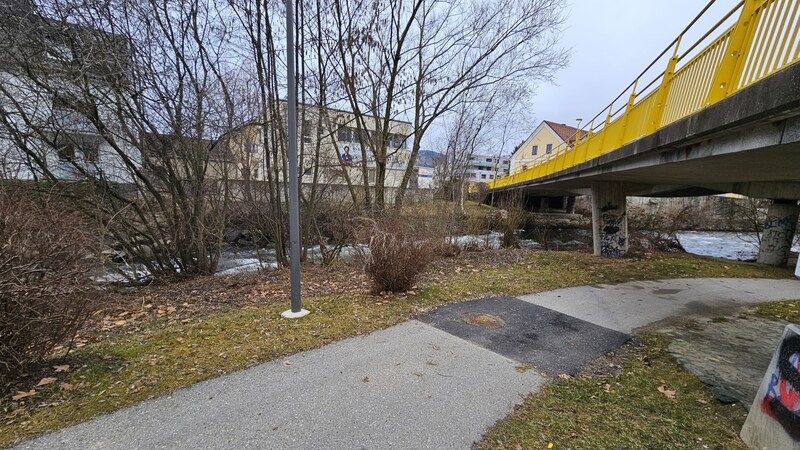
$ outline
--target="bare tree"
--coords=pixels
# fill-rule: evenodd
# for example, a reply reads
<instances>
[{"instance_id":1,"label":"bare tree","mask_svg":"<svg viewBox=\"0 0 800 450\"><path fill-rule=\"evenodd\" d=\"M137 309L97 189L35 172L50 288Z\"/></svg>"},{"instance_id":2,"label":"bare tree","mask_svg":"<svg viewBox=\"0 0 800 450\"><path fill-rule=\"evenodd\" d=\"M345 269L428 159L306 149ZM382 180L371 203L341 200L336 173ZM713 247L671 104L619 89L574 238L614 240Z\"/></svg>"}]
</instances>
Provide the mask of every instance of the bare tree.
<instances>
[{"instance_id":1,"label":"bare tree","mask_svg":"<svg viewBox=\"0 0 800 450\"><path fill-rule=\"evenodd\" d=\"M477 154L491 154L499 159L494 168L497 175L500 154L510 129L515 126L515 118L525 115L519 110L522 104L519 100L525 91L514 85L492 84L470 92L457 107L441 117L444 123L443 144L444 151L434 165L435 177L445 196L457 203L463 214L466 191L470 182L467 178L470 163Z\"/></svg>"},{"instance_id":2,"label":"bare tree","mask_svg":"<svg viewBox=\"0 0 800 450\"><path fill-rule=\"evenodd\" d=\"M232 164L224 146L226 132L234 127L234 106L223 75L227 57L225 44L230 36L224 5L192 0L95 3L87 0L54 0L40 4L32 3L24 14L6 18L1 27L6 72L0 81L0 126L8 141L28 167L28 178L80 182L87 188L76 199L84 203L84 212L97 216L127 253L138 257L153 273L207 274L213 272L219 256L224 213L228 199L226 183Z\"/></svg>"},{"instance_id":3,"label":"bare tree","mask_svg":"<svg viewBox=\"0 0 800 450\"><path fill-rule=\"evenodd\" d=\"M337 72L350 107L359 119L359 129L376 129L374 136L364 135L362 150L371 152L375 163L374 204L379 209L384 207L386 162L392 150L389 145L390 119L409 117L413 125L409 163L395 199L395 206L402 205L423 137L437 119L457 108L473 91L497 84L512 85L530 89L534 81L551 78L554 70L566 64L566 55L556 46L563 4L560 0L502 0L495 2L472 0L457 2L430 0L336 0L335 27L330 33L338 56ZM369 187L365 181L364 192L366 203L371 204Z\"/></svg>"}]
</instances>

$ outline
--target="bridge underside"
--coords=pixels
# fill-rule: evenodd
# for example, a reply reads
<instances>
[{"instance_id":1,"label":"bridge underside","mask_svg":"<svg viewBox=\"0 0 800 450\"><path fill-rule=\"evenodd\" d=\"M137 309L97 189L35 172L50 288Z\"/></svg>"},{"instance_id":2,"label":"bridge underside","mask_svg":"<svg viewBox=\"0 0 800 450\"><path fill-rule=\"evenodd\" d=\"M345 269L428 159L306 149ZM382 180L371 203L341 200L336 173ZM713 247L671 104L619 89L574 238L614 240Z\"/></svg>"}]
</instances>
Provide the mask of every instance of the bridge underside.
<instances>
[{"instance_id":1,"label":"bridge underside","mask_svg":"<svg viewBox=\"0 0 800 450\"><path fill-rule=\"evenodd\" d=\"M593 183L624 183L626 195L657 196L681 196L704 195L732 192L758 198L800 199L800 64L796 64L765 79L722 101L605 155L545 177L499 189L497 193L521 192L528 196L558 196L587 194Z\"/></svg>"},{"instance_id":2,"label":"bridge underside","mask_svg":"<svg viewBox=\"0 0 800 450\"><path fill-rule=\"evenodd\" d=\"M695 196L733 192L751 197L773 199L777 202L769 209L758 261L778 265L786 263L800 208L796 205L800 196L800 64L794 64L728 98L646 136L599 157L544 177L497 189L494 197L496 201L512 195L527 198L592 194L595 255L620 256L628 250L625 196Z\"/></svg>"}]
</instances>

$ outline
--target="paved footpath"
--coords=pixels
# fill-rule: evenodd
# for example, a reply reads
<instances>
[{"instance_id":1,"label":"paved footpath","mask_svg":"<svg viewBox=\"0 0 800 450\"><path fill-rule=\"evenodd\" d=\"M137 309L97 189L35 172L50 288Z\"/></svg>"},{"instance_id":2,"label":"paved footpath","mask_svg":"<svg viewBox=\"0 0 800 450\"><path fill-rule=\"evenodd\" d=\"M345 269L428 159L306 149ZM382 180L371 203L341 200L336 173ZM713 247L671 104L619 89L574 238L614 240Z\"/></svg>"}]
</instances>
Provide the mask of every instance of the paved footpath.
<instances>
[{"instance_id":1,"label":"paved footpath","mask_svg":"<svg viewBox=\"0 0 800 450\"><path fill-rule=\"evenodd\" d=\"M506 416L527 394L540 390L548 375L577 371L586 362L624 343L635 329L669 317L758 302L800 298L800 280L682 279L569 288L516 298L502 297L471 301L445 306L414 320L361 337L352 338L181 389L173 393L22 443L18 449L222 449L307 449L470 448L494 422Z\"/></svg>"}]
</instances>

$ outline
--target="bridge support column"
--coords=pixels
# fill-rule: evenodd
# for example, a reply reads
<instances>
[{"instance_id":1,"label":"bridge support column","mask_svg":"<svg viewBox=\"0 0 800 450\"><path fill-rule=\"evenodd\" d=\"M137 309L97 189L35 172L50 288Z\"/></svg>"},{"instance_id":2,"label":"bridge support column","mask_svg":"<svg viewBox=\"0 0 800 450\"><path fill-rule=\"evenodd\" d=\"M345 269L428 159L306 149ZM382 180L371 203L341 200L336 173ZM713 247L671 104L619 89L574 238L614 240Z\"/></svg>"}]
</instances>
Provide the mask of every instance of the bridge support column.
<instances>
[{"instance_id":1,"label":"bridge support column","mask_svg":"<svg viewBox=\"0 0 800 450\"><path fill-rule=\"evenodd\" d=\"M626 196L622 185L618 183L592 183L591 189L592 199L592 215L593 233L594 255L606 257L621 257L628 251L628 236L626 206Z\"/></svg>"},{"instance_id":2,"label":"bridge support column","mask_svg":"<svg viewBox=\"0 0 800 450\"><path fill-rule=\"evenodd\" d=\"M568 196L566 200L565 207L566 213L569 214L575 214L576 198L575 196Z\"/></svg>"},{"instance_id":3,"label":"bridge support column","mask_svg":"<svg viewBox=\"0 0 800 450\"><path fill-rule=\"evenodd\" d=\"M800 208L795 200L775 200L768 210L760 245L757 261L759 263L777 266L786 265L794 236Z\"/></svg>"}]
</instances>

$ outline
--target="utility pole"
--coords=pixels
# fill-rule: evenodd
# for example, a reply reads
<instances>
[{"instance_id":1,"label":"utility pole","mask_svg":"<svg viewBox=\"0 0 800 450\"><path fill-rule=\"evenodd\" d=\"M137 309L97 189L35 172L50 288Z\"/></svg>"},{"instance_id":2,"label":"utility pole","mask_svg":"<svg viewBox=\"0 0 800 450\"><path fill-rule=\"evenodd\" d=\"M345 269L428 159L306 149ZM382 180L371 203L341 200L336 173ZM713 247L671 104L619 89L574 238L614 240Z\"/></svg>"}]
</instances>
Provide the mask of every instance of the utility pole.
<instances>
[{"instance_id":1,"label":"utility pole","mask_svg":"<svg viewBox=\"0 0 800 450\"><path fill-rule=\"evenodd\" d=\"M299 190L297 146L297 98L295 78L295 69L294 52L295 48L293 32L293 0L285 0L286 8L287 42L287 67L288 89L287 97L288 115L288 151L289 217L291 308L280 315L285 318L299 318L309 314L308 310L302 309L301 304L300 240L299 221Z\"/></svg>"}]
</instances>

